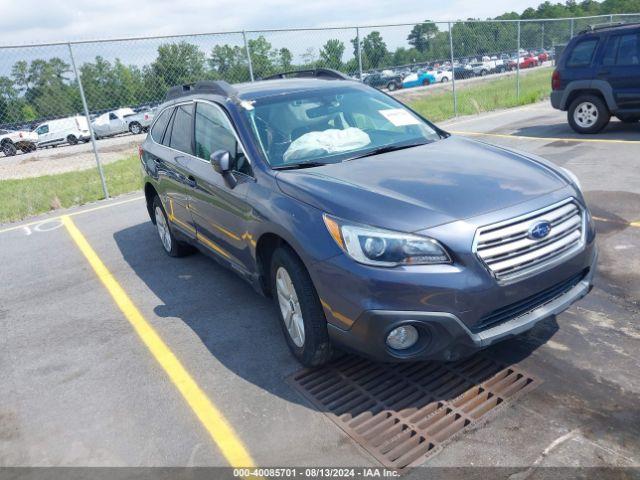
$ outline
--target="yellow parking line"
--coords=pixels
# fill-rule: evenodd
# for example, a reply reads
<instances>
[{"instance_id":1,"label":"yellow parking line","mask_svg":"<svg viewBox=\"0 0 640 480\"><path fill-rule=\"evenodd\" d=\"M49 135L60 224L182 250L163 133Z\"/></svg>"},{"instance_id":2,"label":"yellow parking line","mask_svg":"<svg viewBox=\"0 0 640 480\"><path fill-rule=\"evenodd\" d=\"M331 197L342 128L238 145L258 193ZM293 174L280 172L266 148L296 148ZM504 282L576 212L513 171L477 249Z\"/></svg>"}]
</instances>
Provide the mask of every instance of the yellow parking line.
<instances>
[{"instance_id":1,"label":"yellow parking line","mask_svg":"<svg viewBox=\"0 0 640 480\"><path fill-rule=\"evenodd\" d=\"M136 197L116 202L109 203L86 209L61 215L50 217L6 228L0 229L0 233L3 233L47 222L54 220L59 220L65 216L75 216L103 209L125 204L139 200L144 199L144 196L138 196Z\"/></svg>"},{"instance_id":2,"label":"yellow parking line","mask_svg":"<svg viewBox=\"0 0 640 480\"><path fill-rule=\"evenodd\" d=\"M640 228L640 221L637 221L627 222L623 220L612 219L604 218L605 217L592 216L593 219L597 221L612 223L622 224L622 225Z\"/></svg>"},{"instance_id":3,"label":"yellow parking line","mask_svg":"<svg viewBox=\"0 0 640 480\"><path fill-rule=\"evenodd\" d=\"M485 136L501 138L509 138L527 140L558 141L564 142L587 143L610 143L633 144L638 144L640 141L609 139L579 138L569 138L547 137L523 136L519 135L503 134L479 132L457 131L447 130L451 133L459 135L478 136Z\"/></svg>"},{"instance_id":4,"label":"yellow parking line","mask_svg":"<svg viewBox=\"0 0 640 480\"><path fill-rule=\"evenodd\" d=\"M63 215L61 219L68 232L122 312L151 353L164 370L213 439L230 465L234 467L253 467L254 463L250 455L233 429L221 413L203 391L178 359L154 329L146 320L76 226L69 215Z\"/></svg>"}]
</instances>

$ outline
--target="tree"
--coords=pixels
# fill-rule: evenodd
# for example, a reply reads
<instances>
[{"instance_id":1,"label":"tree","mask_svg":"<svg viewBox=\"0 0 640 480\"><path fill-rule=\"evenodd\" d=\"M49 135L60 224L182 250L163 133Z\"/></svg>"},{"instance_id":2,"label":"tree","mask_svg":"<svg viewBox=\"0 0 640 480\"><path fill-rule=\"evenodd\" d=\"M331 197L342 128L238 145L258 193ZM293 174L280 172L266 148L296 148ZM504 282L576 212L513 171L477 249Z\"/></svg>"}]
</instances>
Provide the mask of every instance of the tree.
<instances>
[{"instance_id":1,"label":"tree","mask_svg":"<svg viewBox=\"0 0 640 480\"><path fill-rule=\"evenodd\" d=\"M323 67L338 69L342 68L342 58L346 47L342 41L335 39L329 39L320 50L320 59Z\"/></svg>"},{"instance_id":2,"label":"tree","mask_svg":"<svg viewBox=\"0 0 640 480\"><path fill-rule=\"evenodd\" d=\"M279 66L285 71L291 70L292 66L293 56L291 52L288 48L281 48L278 53L279 53Z\"/></svg>"},{"instance_id":3,"label":"tree","mask_svg":"<svg viewBox=\"0 0 640 480\"><path fill-rule=\"evenodd\" d=\"M373 31L364 38L362 48L363 52L363 56L367 61L368 67L373 68L378 68L388 54L387 47L381 36L380 32L376 31Z\"/></svg>"},{"instance_id":4,"label":"tree","mask_svg":"<svg viewBox=\"0 0 640 480\"><path fill-rule=\"evenodd\" d=\"M262 34L257 38L248 40L248 46L250 53L254 75L258 78L264 77L274 73L278 54L272 49L272 45L266 39Z\"/></svg>"},{"instance_id":5,"label":"tree","mask_svg":"<svg viewBox=\"0 0 640 480\"><path fill-rule=\"evenodd\" d=\"M425 22L414 26L407 38L408 43L414 47L420 52L423 53L429 49L430 42L439 32L437 25L425 19Z\"/></svg>"},{"instance_id":6,"label":"tree","mask_svg":"<svg viewBox=\"0 0 640 480\"><path fill-rule=\"evenodd\" d=\"M158 56L151 66L154 74L159 77L167 88L171 86L195 82L204 79L205 75L205 56L198 46L184 41L177 43L163 44L158 47Z\"/></svg>"},{"instance_id":7,"label":"tree","mask_svg":"<svg viewBox=\"0 0 640 480\"><path fill-rule=\"evenodd\" d=\"M249 80L249 75L248 64L245 49L239 46L233 46L226 44L224 45L216 45L212 50L211 55L208 61L211 68L215 74L215 78L220 78L232 82L239 82Z\"/></svg>"}]
</instances>

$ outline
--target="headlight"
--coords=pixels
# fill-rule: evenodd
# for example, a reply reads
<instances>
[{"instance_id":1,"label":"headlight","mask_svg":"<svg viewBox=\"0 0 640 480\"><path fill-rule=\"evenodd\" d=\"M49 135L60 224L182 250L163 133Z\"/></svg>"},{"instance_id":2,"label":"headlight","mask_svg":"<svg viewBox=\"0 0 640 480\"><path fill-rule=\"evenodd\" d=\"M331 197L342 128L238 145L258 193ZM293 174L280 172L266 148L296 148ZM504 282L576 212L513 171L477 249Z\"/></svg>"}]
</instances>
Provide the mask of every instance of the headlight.
<instances>
[{"instance_id":1,"label":"headlight","mask_svg":"<svg viewBox=\"0 0 640 480\"><path fill-rule=\"evenodd\" d=\"M369 226L348 223L324 213L323 218L328 231L341 249L357 262L375 266L392 267L400 265L419 265L451 263L451 259L443 247L435 240L427 237L406 233L391 231Z\"/></svg>"},{"instance_id":2,"label":"headlight","mask_svg":"<svg viewBox=\"0 0 640 480\"><path fill-rule=\"evenodd\" d=\"M568 169L563 167L559 167L559 169L563 171L570 179L575 186L576 186L578 190L582 191L582 188L579 180L575 174L571 171Z\"/></svg>"}]
</instances>

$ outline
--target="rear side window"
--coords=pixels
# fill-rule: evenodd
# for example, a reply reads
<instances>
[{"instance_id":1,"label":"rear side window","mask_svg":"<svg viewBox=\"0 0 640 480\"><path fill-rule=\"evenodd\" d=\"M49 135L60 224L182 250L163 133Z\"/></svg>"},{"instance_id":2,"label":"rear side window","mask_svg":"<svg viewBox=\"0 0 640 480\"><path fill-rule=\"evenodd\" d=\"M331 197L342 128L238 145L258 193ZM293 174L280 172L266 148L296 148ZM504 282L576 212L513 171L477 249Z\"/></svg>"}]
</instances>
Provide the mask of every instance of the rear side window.
<instances>
[{"instance_id":1,"label":"rear side window","mask_svg":"<svg viewBox=\"0 0 640 480\"><path fill-rule=\"evenodd\" d=\"M606 66L615 64L619 44L620 36L613 36L609 38L606 46L602 62L602 64Z\"/></svg>"},{"instance_id":2,"label":"rear side window","mask_svg":"<svg viewBox=\"0 0 640 480\"><path fill-rule=\"evenodd\" d=\"M640 34L638 33L620 36L618 52L616 61L616 65L640 65Z\"/></svg>"},{"instance_id":3,"label":"rear side window","mask_svg":"<svg viewBox=\"0 0 640 480\"><path fill-rule=\"evenodd\" d=\"M158 117L158 118L151 130L151 136L155 142L160 143L162 142L163 136L170 118L170 114L172 111L172 109L165 109Z\"/></svg>"},{"instance_id":4,"label":"rear side window","mask_svg":"<svg viewBox=\"0 0 640 480\"><path fill-rule=\"evenodd\" d=\"M598 42L598 39L589 39L580 42L575 45L568 58L566 66L569 67L586 67L590 65L593 57L594 52Z\"/></svg>"},{"instance_id":5,"label":"rear side window","mask_svg":"<svg viewBox=\"0 0 640 480\"><path fill-rule=\"evenodd\" d=\"M169 146L174 149L184 153L193 154L192 147L193 104L189 104L185 105L177 106L171 131L171 137Z\"/></svg>"}]
</instances>

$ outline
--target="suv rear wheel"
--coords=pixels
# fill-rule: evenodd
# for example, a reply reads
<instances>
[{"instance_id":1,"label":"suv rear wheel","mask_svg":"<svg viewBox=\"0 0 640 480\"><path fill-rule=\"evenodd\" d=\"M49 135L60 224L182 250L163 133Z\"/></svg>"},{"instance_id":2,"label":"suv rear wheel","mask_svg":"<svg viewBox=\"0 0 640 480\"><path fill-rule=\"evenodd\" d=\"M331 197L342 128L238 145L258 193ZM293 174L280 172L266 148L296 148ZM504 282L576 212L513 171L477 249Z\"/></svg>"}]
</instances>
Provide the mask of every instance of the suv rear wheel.
<instances>
[{"instance_id":1,"label":"suv rear wheel","mask_svg":"<svg viewBox=\"0 0 640 480\"><path fill-rule=\"evenodd\" d=\"M592 134L601 131L609 122L611 115L604 101L599 97L592 95L581 95L572 102L568 110L568 122L572 129L578 133L587 134Z\"/></svg>"},{"instance_id":2,"label":"suv rear wheel","mask_svg":"<svg viewBox=\"0 0 640 480\"><path fill-rule=\"evenodd\" d=\"M325 364L331 359L332 350L328 335L326 317L312 281L303 263L291 249L284 247L280 247L273 254L271 264L271 290L275 305L278 312L286 341L293 355L306 367L315 367Z\"/></svg>"}]
</instances>

